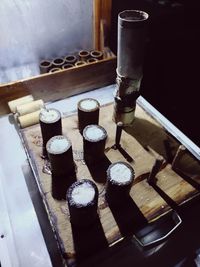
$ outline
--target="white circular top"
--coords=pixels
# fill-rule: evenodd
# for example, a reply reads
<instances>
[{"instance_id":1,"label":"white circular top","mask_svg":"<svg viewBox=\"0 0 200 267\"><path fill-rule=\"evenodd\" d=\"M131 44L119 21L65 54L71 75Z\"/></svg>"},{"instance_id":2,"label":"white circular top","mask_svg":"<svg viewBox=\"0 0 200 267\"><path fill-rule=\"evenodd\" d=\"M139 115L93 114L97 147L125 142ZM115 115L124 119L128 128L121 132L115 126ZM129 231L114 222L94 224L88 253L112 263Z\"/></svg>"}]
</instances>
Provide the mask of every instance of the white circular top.
<instances>
[{"instance_id":1,"label":"white circular top","mask_svg":"<svg viewBox=\"0 0 200 267\"><path fill-rule=\"evenodd\" d=\"M96 109L98 106L98 104L96 100L92 99L85 99L81 101L80 104L80 108L85 109L83 110L88 110L88 111Z\"/></svg>"},{"instance_id":2,"label":"white circular top","mask_svg":"<svg viewBox=\"0 0 200 267\"><path fill-rule=\"evenodd\" d=\"M97 125L90 125L86 127L84 131L84 133L85 137L92 141L102 140L105 136L105 133L103 129Z\"/></svg>"},{"instance_id":3,"label":"white circular top","mask_svg":"<svg viewBox=\"0 0 200 267\"><path fill-rule=\"evenodd\" d=\"M132 172L131 171L125 164L121 163L117 163L113 165L110 169L110 179L119 183L126 183L131 180L132 176Z\"/></svg>"},{"instance_id":4,"label":"white circular top","mask_svg":"<svg viewBox=\"0 0 200 267\"><path fill-rule=\"evenodd\" d=\"M74 202L75 203L79 205L83 205L85 206L91 202L92 201L93 201L95 195L95 191L91 184L86 182L83 183L78 185L74 187L72 191L71 196Z\"/></svg>"},{"instance_id":5,"label":"white circular top","mask_svg":"<svg viewBox=\"0 0 200 267\"><path fill-rule=\"evenodd\" d=\"M60 117L60 115L58 111L54 109L42 109L40 113L40 119L45 122L50 123L55 121L59 119Z\"/></svg>"},{"instance_id":6,"label":"white circular top","mask_svg":"<svg viewBox=\"0 0 200 267\"><path fill-rule=\"evenodd\" d=\"M63 136L56 136L52 138L49 141L47 146L51 153L56 154L63 153L61 152L67 151L70 146L70 143L68 139Z\"/></svg>"}]
</instances>

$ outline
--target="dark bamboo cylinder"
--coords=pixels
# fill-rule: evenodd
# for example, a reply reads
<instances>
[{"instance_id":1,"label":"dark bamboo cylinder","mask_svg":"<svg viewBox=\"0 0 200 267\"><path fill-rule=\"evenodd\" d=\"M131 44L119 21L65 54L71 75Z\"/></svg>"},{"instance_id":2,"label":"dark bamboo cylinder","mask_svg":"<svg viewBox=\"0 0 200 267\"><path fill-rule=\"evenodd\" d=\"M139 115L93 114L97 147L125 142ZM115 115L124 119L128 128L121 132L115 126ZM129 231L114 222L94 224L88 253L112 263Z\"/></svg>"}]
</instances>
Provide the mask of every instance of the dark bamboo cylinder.
<instances>
[{"instance_id":1,"label":"dark bamboo cylinder","mask_svg":"<svg viewBox=\"0 0 200 267\"><path fill-rule=\"evenodd\" d=\"M71 63L67 63L62 66L63 71L64 69L68 69L73 67L75 66Z\"/></svg>"},{"instance_id":2,"label":"dark bamboo cylinder","mask_svg":"<svg viewBox=\"0 0 200 267\"><path fill-rule=\"evenodd\" d=\"M78 60L76 56L74 55L68 55L63 59L65 60L65 64L70 63L71 64L75 64L77 61Z\"/></svg>"},{"instance_id":3,"label":"dark bamboo cylinder","mask_svg":"<svg viewBox=\"0 0 200 267\"><path fill-rule=\"evenodd\" d=\"M95 99L91 98L87 98L79 101L77 107L78 105L78 125L80 133L82 134L83 130L87 125L92 124L98 124L99 120L99 110L100 106L99 102Z\"/></svg>"},{"instance_id":4,"label":"dark bamboo cylinder","mask_svg":"<svg viewBox=\"0 0 200 267\"><path fill-rule=\"evenodd\" d=\"M109 204L110 203L115 203L119 204L125 200L129 197L129 193L133 184L135 173L133 169L128 163L124 162L116 162L112 164L108 167L107 173L106 194L106 198Z\"/></svg>"},{"instance_id":5,"label":"dark bamboo cylinder","mask_svg":"<svg viewBox=\"0 0 200 267\"><path fill-rule=\"evenodd\" d=\"M46 147L51 166L51 169L52 173L58 176L61 175L66 175L74 171L75 169L74 160L73 162L72 146L70 140L66 137L62 135L57 135L53 137L47 142L47 143ZM63 146L63 147L60 146L64 145Z\"/></svg>"},{"instance_id":6,"label":"dark bamboo cylinder","mask_svg":"<svg viewBox=\"0 0 200 267\"><path fill-rule=\"evenodd\" d=\"M90 56L93 58L100 60L103 59L103 52L102 51L94 50L90 52Z\"/></svg>"},{"instance_id":7,"label":"dark bamboo cylinder","mask_svg":"<svg viewBox=\"0 0 200 267\"><path fill-rule=\"evenodd\" d=\"M119 76L127 77L131 79L139 81L142 77L143 73L143 66L144 50L146 34L146 26L148 18L148 13L138 10L125 10L118 14L118 40L117 63L117 68ZM123 92L121 94L123 95L127 92Z\"/></svg>"},{"instance_id":8,"label":"dark bamboo cylinder","mask_svg":"<svg viewBox=\"0 0 200 267\"><path fill-rule=\"evenodd\" d=\"M49 71L52 67L52 62L49 60L42 60L39 65L41 75L42 74L50 72Z\"/></svg>"},{"instance_id":9,"label":"dark bamboo cylinder","mask_svg":"<svg viewBox=\"0 0 200 267\"><path fill-rule=\"evenodd\" d=\"M39 120L41 131L43 142L43 149L42 153L43 157L48 157L47 153L46 146L47 143L50 138L56 135L62 135L62 129L61 114L58 110L54 109L44 109L40 112L39 119Z\"/></svg>"},{"instance_id":10,"label":"dark bamboo cylinder","mask_svg":"<svg viewBox=\"0 0 200 267\"><path fill-rule=\"evenodd\" d=\"M66 197L69 209L70 217L71 224L77 227L88 227L95 223L98 217L97 209L98 207L98 191L97 187L93 181L86 179L81 179L71 185L67 192L67 197Z\"/></svg>"},{"instance_id":11,"label":"dark bamboo cylinder","mask_svg":"<svg viewBox=\"0 0 200 267\"><path fill-rule=\"evenodd\" d=\"M85 127L83 131L83 142L84 158L86 162L86 163L90 164L92 163L96 163L102 159L104 157L105 145L107 137L107 133L106 130L102 127L98 125L89 125Z\"/></svg>"},{"instance_id":12,"label":"dark bamboo cylinder","mask_svg":"<svg viewBox=\"0 0 200 267\"><path fill-rule=\"evenodd\" d=\"M52 196L56 199L60 200L61 199L66 199L66 194L67 190L71 185L73 183L76 181L75 166L73 159L72 148L72 146L70 140L66 137L62 135L58 135L53 137L47 142L46 148L51 167L52 177Z\"/></svg>"},{"instance_id":13,"label":"dark bamboo cylinder","mask_svg":"<svg viewBox=\"0 0 200 267\"><path fill-rule=\"evenodd\" d=\"M80 52L79 50L78 57L79 55L79 60L82 61L86 61L90 56L90 55L89 51L85 50L81 50Z\"/></svg>"},{"instance_id":14,"label":"dark bamboo cylinder","mask_svg":"<svg viewBox=\"0 0 200 267\"><path fill-rule=\"evenodd\" d=\"M65 60L62 58L55 58L52 62L52 67L58 68L56 67L60 68L65 64Z\"/></svg>"}]
</instances>

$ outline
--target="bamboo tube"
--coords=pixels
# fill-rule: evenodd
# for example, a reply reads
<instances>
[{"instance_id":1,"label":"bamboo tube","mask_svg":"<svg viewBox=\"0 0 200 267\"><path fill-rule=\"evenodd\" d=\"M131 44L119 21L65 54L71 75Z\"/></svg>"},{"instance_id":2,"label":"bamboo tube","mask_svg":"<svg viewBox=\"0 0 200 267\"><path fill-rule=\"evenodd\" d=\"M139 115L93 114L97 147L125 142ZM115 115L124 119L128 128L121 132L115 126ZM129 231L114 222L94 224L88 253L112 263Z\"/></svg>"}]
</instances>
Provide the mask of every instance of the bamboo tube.
<instances>
[{"instance_id":1,"label":"bamboo tube","mask_svg":"<svg viewBox=\"0 0 200 267\"><path fill-rule=\"evenodd\" d=\"M44 108L44 104L43 100L40 99L40 100L33 101L29 103L27 103L17 106L16 111L19 115L20 116L30 113L34 112L41 109L43 106Z\"/></svg>"},{"instance_id":2,"label":"bamboo tube","mask_svg":"<svg viewBox=\"0 0 200 267\"><path fill-rule=\"evenodd\" d=\"M40 110L38 110L36 111L28 114L22 115L24 116L19 116L18 119L19 123L21 128L23 128L39 123L39 116Z\"/></svg>"},{"instance_id":3,"label":"bamboo tube","mask_svg":"<svg viewBox=\"0 0 200 267\"><path fill-rule=\"evenodd\" d=\"M22 104L29 103L33 101L34 101L34 99L32 95L26 95L28 96L21 97L14 100L8 102L8 104L9 108L12 113L15 113L16 111L17 106L18 106Z\"/></svg>"}]
</instances>

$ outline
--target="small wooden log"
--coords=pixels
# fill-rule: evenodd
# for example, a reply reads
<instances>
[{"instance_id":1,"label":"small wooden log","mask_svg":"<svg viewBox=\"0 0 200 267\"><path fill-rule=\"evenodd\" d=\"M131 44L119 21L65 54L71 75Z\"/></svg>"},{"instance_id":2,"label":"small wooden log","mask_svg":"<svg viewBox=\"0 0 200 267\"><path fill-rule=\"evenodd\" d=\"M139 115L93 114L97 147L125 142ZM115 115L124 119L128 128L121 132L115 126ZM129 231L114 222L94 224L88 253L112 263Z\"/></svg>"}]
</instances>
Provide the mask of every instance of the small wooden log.
<instances>
[{"instance_id":1,"label":"small wooden log","mask_svg":"<svg viewBox=\"0 0 200 267\"><path fill-rule=\"evenodd\" d=\"M16 112L20 115L18 116L22 116L39 110L43 107L44 107L44 103L42 99L40 99L38 100L32 101L28 103L26 103L19 105L16 107Z\"/></svg>"},{"instance_id":2,"label":"small wooden log","mask_svg":"<svg viewBox=\"0 0 200 267\"><path fill-rule=\"evenodd\" d=\"M30 126L38 123L39 122L39 118L40 110L37 110L37 111L27 114L20 116L17 117L19 123L21 128L29 127Z\"/></svg>"}]
</instances>

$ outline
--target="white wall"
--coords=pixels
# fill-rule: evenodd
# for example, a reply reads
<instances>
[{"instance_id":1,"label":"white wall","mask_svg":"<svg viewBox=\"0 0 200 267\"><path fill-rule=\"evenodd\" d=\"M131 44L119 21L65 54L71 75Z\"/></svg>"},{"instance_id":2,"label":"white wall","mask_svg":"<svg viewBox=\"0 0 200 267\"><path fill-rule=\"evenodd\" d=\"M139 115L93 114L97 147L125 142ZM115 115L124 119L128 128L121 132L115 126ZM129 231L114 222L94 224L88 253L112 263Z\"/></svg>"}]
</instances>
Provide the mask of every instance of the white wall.
<instances>
[{"instance_id":1,"label":"white wall","mask_svg":"<svg viewBox=\"0 0 200 267\"><path fill-rule=\"evenodd\" d=\"M66 54L83 48L87 49L92 47L92 0L0 0L0 70L6 74L10 68L17 68L22 65L31 64L39 61L39 59L65 55ZM4 77L1 73L0 77Z\"/></svg>"}]
</instances>

